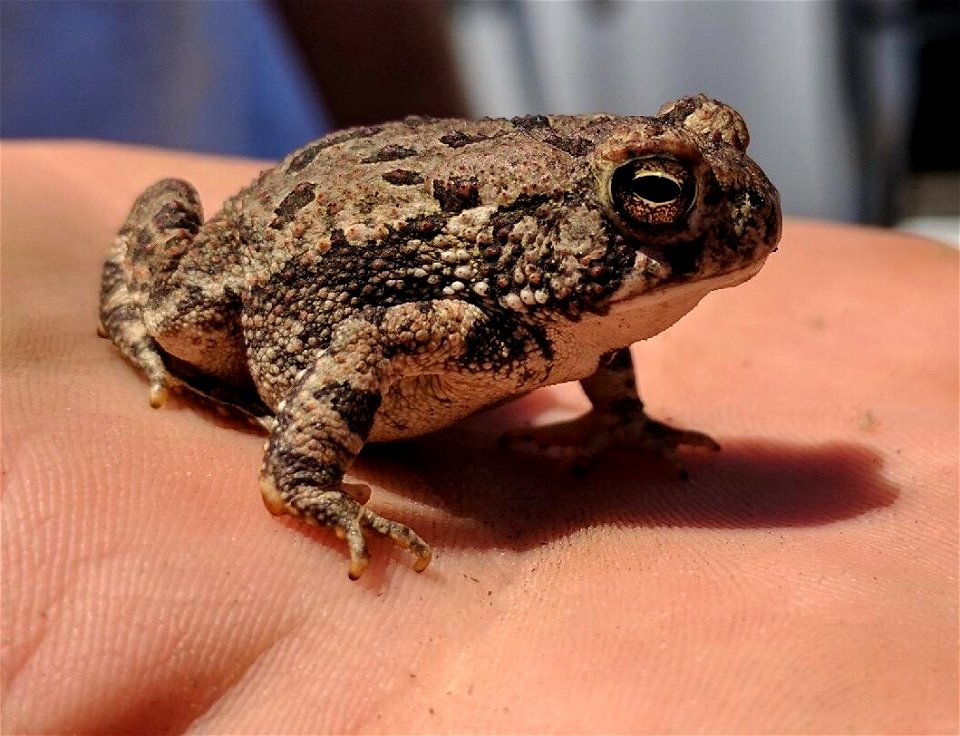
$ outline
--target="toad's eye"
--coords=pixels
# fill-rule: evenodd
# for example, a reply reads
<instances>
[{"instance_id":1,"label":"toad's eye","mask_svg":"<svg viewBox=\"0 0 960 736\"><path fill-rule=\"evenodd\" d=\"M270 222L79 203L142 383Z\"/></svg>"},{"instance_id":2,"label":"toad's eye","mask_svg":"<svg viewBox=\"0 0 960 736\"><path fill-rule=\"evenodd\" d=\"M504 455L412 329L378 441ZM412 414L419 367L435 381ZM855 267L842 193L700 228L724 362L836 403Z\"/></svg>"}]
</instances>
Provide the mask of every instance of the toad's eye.
<instances>
[{"instance_id":1,"label":"toad's eye","mask_svg":"<svg viewBox=\"0 0 960 736\"><path fill-rule=\"evenodd\" d=\"M668 225L678 222L687 214L695 198L695 178L692 172L680 163L672 159L657 157L634 159L619 167L611 178L611 203L616 214L630 227L639 228Z\"/></svg>"},{"instance_id":2,"label":"toad's eye","mask_svg":"<svg viewBox=\"0 0 960 736\"><path fill-rule=\"evenodd\" d=\"M630 187L633 194L651 205L666 204L678 198L682 190L682 183L667 174L646 172L640 172L634 176Z\"/></svg>"}]
</instances>

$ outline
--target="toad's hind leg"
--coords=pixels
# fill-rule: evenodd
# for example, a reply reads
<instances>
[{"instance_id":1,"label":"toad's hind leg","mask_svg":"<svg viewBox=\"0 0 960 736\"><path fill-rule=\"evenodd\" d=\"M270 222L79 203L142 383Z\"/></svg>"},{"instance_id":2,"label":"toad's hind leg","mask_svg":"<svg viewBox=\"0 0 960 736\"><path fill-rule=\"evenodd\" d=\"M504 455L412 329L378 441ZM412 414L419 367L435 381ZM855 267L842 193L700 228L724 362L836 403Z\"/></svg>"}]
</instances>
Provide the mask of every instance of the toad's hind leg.
<instances>
[{"instance_id":1,"label":"toad's hind leg","mask_svg":"<svg viewBox=\"0 0 960 736\"><path fill-rule=\"evenodd\" d=\"M246 353L241 328L239 289L236 276L242 249L235 211L228 202L221 213L201 225L202 211L196 192L188 182L169 178L152 185L137 199L105 262L101 281L100 335L110 337L128 359L148 375L151 406L162 406L172 383L184 385L220 404L237 405L253 414L263 414L246 364Z\"/></svg>"},{"instance_id":2,"label":"toad's hind leg","mask_svg":"<svg viewBox=\"0 0 960 736\"><path fill-rule=\"evenodd\" d=\"M137 198L112 247L103 268L101 282L99 335L112 339L125 357L146 373L150 386L150 405L159 407L166 401L170 378L157 344L145 326L145 311L151 290L175 269L182 255L189 249L202 223L202 210L195 190L189 183L174 179L165 179L151 186Z\"/></svg>"}]
</instances>

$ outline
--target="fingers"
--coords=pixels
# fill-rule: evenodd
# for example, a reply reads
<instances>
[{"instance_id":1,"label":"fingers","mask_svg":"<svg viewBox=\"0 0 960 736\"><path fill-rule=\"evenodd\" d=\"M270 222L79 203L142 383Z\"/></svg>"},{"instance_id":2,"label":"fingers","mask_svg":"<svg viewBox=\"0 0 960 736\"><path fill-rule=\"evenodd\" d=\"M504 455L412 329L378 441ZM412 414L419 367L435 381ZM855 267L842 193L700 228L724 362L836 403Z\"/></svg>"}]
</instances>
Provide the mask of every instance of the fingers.
<instances>
[{"instance_id":1,"label":"fingers","mask_svg":"<svg viewBox=\"0 0 960 736\"><path fill-rule=\"evenodd\" d=\"M361 522L366 526L381 535L390 538L397 546L410 551L417 556L413 569L417 572L422 572L429 564L432 558L432 551L430 546L415 532L407 526L384 518L364 507L362 511Z\"/></svg>"}]
</instances>

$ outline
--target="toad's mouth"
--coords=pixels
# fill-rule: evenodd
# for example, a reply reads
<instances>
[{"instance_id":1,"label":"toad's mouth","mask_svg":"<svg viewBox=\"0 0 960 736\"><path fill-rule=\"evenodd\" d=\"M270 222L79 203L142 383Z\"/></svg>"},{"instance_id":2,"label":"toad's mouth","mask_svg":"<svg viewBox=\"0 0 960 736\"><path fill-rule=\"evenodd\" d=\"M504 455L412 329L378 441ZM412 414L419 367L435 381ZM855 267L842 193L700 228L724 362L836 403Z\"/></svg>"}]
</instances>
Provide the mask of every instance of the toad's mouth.
<instances>
[{"instance_id":1,"label":"toad's mouth","mask_svg":"<svg viewBox=\"0 0 960 736\"><path fill-rule=\"evenodd\" d=\"M733 287L743 283L757 274L764 265L766 258L758 258L743 264L737 264L724 269L719 269L705 278L697 271L685 274L674 274L666 264L651 257L645 252L646 262L638 266L631 275L627 277L610 298L610 304L622 304L646 295L670 293L679 295L683 293L700 294L700 298L711 291Z\"/></svg>"}]
</instances>

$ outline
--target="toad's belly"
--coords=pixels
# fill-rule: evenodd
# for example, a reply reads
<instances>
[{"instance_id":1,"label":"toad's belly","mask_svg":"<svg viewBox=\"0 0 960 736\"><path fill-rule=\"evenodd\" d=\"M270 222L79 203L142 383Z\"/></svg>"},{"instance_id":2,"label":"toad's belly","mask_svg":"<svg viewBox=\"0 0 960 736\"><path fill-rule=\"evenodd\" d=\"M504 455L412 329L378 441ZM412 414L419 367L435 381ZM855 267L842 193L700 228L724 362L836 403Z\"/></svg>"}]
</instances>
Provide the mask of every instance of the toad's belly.
<instances>
[{"instance_id":1,"label":"toad's belly","mask_svg":"<svg viewBox=\"0 0 960 736\"><path fill-rule=\"evenodd\" d=\"M501 380L491 376L471 375L419 375L406 377L393 384L384 396L368 439L376 442L410 438L442 429L476 412L521 396L546 383L541 375L540 380L524 380L522 376L508 377Z\"/></svg>"}]
</instances>

